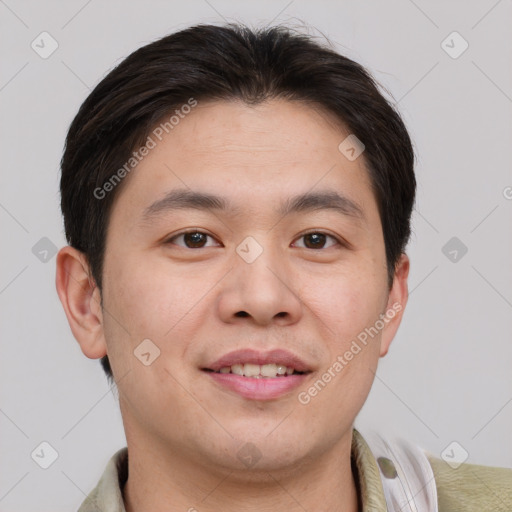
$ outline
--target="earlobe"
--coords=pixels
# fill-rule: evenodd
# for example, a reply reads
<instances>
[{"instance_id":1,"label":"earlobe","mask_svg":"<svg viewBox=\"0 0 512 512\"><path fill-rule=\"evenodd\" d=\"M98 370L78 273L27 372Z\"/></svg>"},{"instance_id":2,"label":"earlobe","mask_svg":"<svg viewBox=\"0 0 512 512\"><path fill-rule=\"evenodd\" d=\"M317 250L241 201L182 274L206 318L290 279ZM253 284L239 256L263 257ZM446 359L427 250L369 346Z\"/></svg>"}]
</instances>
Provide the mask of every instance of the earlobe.
<instances>
[{"instance_id":1,"label":"earlobe","mask_svg":"<svg viewBox=\"0 0 512 512\"><path fill-rule=\"evenodd\" d=\"M68 320L71 329L74 336L79 343L84 354L91 359L100 358L107 354L103 326L103 319L101 309L101 297L100 292L91 276L87 259L83 253L72 247L66 246L58 252L56 264L56 289Z\"/></svg>"},{"instance_id":2,"label":"earlobe","mask_svg":"<svg viewBox=\"0 0 512 512\"><path fill-rule=\"evenodd\" d=\"M395 272L392 287L389 293L385 314L388 320L381 336L380 357L385 356L396 333L401 322L408 299L408 277L410 265L408 256L403 252L395 267Z\"/></svg>"}]
</instances>

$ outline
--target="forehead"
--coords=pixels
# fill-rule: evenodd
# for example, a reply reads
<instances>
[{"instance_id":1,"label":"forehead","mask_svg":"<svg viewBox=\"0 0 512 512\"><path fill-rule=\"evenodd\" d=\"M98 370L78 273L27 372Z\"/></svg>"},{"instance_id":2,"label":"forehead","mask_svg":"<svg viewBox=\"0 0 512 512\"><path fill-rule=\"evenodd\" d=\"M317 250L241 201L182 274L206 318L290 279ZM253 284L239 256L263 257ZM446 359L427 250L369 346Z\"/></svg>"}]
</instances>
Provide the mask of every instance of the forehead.
<instances>
[{"instance_id":1,"label":"forehead","mask_svg":"<svg viewBox=\"0 0 512 512\"><path fill-rule=\"evenodd\" d=\"M175 137L168 137L169 143L193 150L197 154L204 152L223 153L228 157L238 153L267 154L270 159L284 153L290 161L294 161L294 151L297 159L305 154L322 150L339 146L336 142L347 131L333 116L318 105L274 99L252 106L239 101L199 102L196 108L189 115L184 117L172 132Z\"/></svg>"},{"instance_id":2,"label":"forehead","mask_svg":"<svg viewBox=\"0 0 512 512\"><path fill-rule=\"evenodd\" d=\"M350 134L335 118L320 107L282 100L272 100L253 106L236 101L199 102L188 113L174 119L174 124L163 131L158 124L150 134L153 147L128 176L120 199L121 203L128 201L142 213L157 199L162 198L173 189L188 189L192 192L212 193L218 196L232 196L232 205L247 211L273 205L280 204L288 198L318 189L338 191L365 209L372 208L374 200L363 155L350 162L337 147Z\"/></svg>"}]
</instances>

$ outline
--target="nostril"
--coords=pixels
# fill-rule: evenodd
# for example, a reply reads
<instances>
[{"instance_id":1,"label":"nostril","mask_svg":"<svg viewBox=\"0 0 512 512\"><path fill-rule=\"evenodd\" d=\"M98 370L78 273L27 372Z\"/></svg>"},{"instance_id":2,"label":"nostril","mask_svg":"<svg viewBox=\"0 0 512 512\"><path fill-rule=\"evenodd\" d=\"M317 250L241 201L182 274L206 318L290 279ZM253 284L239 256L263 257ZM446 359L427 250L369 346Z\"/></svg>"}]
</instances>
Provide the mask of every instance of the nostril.
<instances>
[{"instance_id":1,"label":"nostril","mask_svg":"<svg viewBox=\"0 0 512 512\"><path fill-rule=\"evenodd\" d=\"M250 315L246 312L244 311L240 311L236 313L236 316L239 317L246 317Z\"/></svg>"}]
</instances>

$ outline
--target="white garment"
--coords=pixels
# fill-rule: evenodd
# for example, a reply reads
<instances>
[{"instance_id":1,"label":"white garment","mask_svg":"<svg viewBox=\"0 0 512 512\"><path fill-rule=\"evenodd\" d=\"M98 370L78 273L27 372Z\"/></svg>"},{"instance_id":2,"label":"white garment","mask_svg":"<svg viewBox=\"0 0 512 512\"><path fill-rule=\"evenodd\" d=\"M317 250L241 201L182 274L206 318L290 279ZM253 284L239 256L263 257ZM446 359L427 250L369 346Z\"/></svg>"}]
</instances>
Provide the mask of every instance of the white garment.
<instances>
[{"instance_id":1,"label":"white garment","mask_svg":"<svg viewBox=\"0 0 512 512\"><path fill-rule=\"evenodd\" d=\"M386 500L388 511L393 512L438 512L437 489L433 471L425 452L423 449L403 439L385 439L374 430L364 434L365 439L377 461Z\"/></svg>"}]
</instances>

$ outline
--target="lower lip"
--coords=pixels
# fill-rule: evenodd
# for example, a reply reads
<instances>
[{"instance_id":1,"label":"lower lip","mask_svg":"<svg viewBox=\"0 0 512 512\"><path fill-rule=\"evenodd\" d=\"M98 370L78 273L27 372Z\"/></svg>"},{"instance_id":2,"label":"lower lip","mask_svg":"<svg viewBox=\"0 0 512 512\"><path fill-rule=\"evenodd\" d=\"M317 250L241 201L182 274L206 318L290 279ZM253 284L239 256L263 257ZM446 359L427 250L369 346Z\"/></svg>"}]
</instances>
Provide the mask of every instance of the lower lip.
<instances>
[{"instance_id":1,"label":"lower lip","mask_svg":"<svg viewBox=\"0 0 512 512\"><path fill-rule=\"evenodd\" d=\"M285 377L267 378L254 378L241 376L229 373L225 374L213 372L205 372L220 385L235 392L245 398L255 400L269 400L278 398L296 388L304 382L308 374L293 374Z\"/></svg>"}]
</instances>

